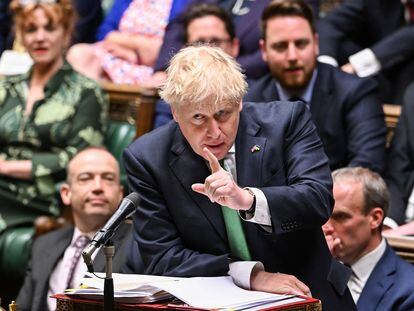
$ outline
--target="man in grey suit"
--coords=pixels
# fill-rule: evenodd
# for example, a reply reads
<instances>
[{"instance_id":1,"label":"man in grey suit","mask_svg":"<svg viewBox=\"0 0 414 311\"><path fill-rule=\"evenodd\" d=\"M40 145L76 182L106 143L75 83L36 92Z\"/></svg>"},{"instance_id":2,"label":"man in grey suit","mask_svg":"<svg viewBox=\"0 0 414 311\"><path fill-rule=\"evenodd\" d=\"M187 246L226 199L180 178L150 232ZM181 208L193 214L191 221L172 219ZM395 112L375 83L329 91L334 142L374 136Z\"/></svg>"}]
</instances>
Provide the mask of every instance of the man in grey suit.
<instances>
[{"instance_id":1,"label":"man in grey suit","mask_svg":"<svg viewBox=\"0 0 414 311\"><path fill-rule=\"evenodd\" d=\"M117 161L109 152L102 148L96 147L91 147L80 152L71 160L68 166L67 182L61 188L60 192L62 200L65 205L71 206L74 225L50 233L40 237L33 243L31 258L23 285L17 298L18 310L56 310L56 300L48 296L57 293L62 292L68 287L78 287L80 279L86 271L86 267L79 255L81 251L98 230L103 226L116 210L123 196L123 190L120 184L120 173ZM113 272L119 271L124 263L125 248L130 236L131 226L123 223L118 229L112 239L115 246L115 254L113 260ZM104 271L105 265L105 258L102 251L98 251L94 260L94 271Z\"/></svg>"}]
</instances>

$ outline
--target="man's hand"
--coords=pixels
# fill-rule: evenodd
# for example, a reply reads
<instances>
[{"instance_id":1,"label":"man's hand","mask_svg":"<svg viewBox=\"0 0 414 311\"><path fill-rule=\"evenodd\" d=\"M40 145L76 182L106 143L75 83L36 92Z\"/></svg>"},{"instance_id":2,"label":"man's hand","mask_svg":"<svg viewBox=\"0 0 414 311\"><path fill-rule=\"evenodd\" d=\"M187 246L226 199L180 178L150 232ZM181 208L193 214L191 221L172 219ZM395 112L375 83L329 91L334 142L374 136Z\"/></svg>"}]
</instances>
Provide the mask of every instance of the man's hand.
<instances>
[{"instance_id":1,"label":"man's hand","mask_svg":"<svg viewBox=\"0 0 414 311\"><path fill-rule=\"evenodd\" d=\"M206 148L203 149L205 157L208 161L212 172L212 174L206 178L204 184L198 183L192 185L192 189L197 192L207 196L212 203L217 202L218 204L223 205L236 210L248 210L253 203L253 196L246 190L239 187L234 180L231 174L221 167L216 157Z\"/></svg>"},{"instance_id":2,"label":"man's hand","mask_svg":"<svg viewBox=\"0 0 414 311\"><path fill-rule=\"evenodd\" d=\"M354 69L350 63L346 63L348 64L343 64L345 65L341 66L341 69L345 72L352 74L355 74L355 70Z\"/></svg>"},{"instance_id":3,"label":"man's hand","mask_svg":"<svg viewBox=\"0 0 414 311\"><path fill-rule=\"evenodd\" d=\"M340 238L335 236L333 227L330 223L325 223L322 227L323 232L329 249L333 257L337 258L339 249L341 248L341 242Z\"/></svg>"},{"instance_id":4,"label":"man's hand","mask_svg":"<svg viewBox=\"0 0 414 311\"><path fill-rule=\"evenodd\" d=\"M263 271L253 271L251 277L251 282L250 282L252 290L268 292L270 293L285 294L302 295L311 297L311 293L309 288L305 284L299 280L294 276L286 274L278 273L271 273Z\"/></svg>"}]
</instances>

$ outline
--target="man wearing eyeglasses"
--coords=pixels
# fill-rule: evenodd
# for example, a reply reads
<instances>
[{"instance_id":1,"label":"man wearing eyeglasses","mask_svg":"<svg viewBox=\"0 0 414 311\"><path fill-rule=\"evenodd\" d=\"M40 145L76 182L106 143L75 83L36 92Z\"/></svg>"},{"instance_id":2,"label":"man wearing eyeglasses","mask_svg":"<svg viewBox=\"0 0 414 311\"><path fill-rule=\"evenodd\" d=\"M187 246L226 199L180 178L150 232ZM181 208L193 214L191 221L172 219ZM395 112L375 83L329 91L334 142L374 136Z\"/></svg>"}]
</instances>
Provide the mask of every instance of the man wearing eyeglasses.
<instances>
[{"instance_id":1,"label":"man wearing eyeglasses","mask_svg":"<svg viewBox=\"0 0 414 311\"><path fill-rule=\"evenodd\" d=\"M184 17L184 38L187 45L194 45L207 44L219 47L228 54L236 59L239 54L239 40L236 36L234 24L229 14L224 9L217 5L210 3L199 3L190 7ZM154 121L154 128L158 127L172 120L172 116L170 106L163 101L158 101Z\"/></svg>"}]
</instances>

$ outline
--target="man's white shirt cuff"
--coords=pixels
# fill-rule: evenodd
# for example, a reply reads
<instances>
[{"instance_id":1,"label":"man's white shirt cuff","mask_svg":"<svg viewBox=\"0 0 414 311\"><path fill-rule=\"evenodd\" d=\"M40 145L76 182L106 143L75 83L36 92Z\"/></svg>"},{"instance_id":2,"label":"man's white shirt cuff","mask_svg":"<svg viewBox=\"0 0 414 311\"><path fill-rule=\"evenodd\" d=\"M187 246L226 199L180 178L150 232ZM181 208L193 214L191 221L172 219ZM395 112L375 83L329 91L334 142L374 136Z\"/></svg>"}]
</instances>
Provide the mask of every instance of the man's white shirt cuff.
<instances>
[{"instance_id":1,"label":"man's white shirt cuff","mask_svg":"<svg viewBox=\"0 0 414 311\"><path fill-rule=\"evenodd\" d=\"M256 200L256 205L254 214L250 214L246 212L244 213L246 217L243 217L239 209L239 214L240 216L243 220L255 223L266 226L271 226L271 217L268 203L266 198L264 194L261 190L257 188L253 188L249 187L250 190L254 193Z\"/></svg>"},{"instance_id":2,"label":"man's white shirt cuff","mask_svg":"<svg viewBox=\"0 0 414 311\"><path fill-rule=\"evenodd\" d=\"M264 267L261 262L253 261L237 261L229 264L229 270L228 274L232 277L234 283L238 286L245 289L249 290L251 289L250 282L251 275L254 269L256 269L260 271L264 271Z\"/></svg>"},{"instance_id":3,"label":"man's white shirt cuff","mask_svg":"<svg viewBox=\"0 0 414 311\"><path fill-rule=\"evenodd\" d=\"M319 62L328 64L333 66L338 67L338 63L336 59L330 56L326 55L319 55L317 58L317 59Z\"/></svg>"},{"instance_id":4,"label":"man's white shirt cuff","mask_svg":"<svg viewBox=\"0 0 414 311\"><path fill-rule=\"evenodd\" d=\"M357 53L350 56L349 61L352 66L359 77L366 77L378 73L381 69L381 65L380 63L371 49L365 48L367 49L362 50Z\"/></svg>"},{"instance_id":5,"label":"man's white shirt cuff","mask_svg":"<svg viewBox=\"0 0 414 311\"><path fill-rule=\"evenodd\" d=\"M391 218L389 217L385 217L384 221L383 222L384 225L390 228L394 229L398 227L399 226L397 222Z\"/></svg>"}]
</instances>

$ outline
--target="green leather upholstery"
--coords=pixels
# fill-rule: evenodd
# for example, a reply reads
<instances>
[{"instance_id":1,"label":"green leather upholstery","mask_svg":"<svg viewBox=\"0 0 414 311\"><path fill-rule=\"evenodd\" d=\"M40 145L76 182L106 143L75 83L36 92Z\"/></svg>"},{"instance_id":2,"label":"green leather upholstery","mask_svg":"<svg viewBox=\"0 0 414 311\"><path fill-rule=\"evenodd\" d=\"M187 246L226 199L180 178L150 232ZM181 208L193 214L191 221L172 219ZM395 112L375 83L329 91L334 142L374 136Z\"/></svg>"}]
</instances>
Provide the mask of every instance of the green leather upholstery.
<instances>
[{"instance_id":1,"label":"green leather upholstery","mask_svg":"<svg viewBox=\"0 0 414 311\"><path fill-rule=\"evenodd\" d=\"M14 276L17 278L22 278L25 273L25 269L29 256L30 251L31 243L34 233L34 227L18 227L7 231L1 236L0 243L0 252L6 255L0 258L0 271L6 271L10 276Z\"/></svg>"},{"instance_id":2,"label":"green leather upholstery","mask_svg":"<svg viewBox=\"0 0 414 311\"><path fill-rule=\"evenodd\" d=\"M127 182L125 170L123 166L122 157L122 153L125 148L132 142L135 136L136 131L135 126L130 124L126 122L121 122L111 121L108 127L105 139L104 144L108 150L117 159L120 166L121 172L121 183L124 187L126 193L127 191Z\"/></svg>"}]
</instances>

